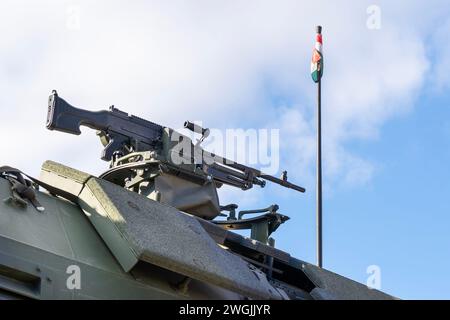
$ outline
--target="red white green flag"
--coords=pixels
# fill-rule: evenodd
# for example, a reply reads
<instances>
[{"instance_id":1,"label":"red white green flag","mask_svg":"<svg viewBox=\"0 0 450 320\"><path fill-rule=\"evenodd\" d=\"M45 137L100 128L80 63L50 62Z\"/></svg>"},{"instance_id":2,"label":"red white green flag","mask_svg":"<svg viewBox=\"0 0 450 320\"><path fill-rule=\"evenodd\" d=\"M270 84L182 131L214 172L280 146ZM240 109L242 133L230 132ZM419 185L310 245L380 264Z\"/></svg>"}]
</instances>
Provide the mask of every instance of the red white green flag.
<instances>
[{"instance_id":1,"label":"red white green flag","mask_svg":"<svg viewBox=\"0 0 450 320\"><path fill-rule=\"evenodd\" d=\"M311 64L311 74L313 81L317 83L321 78L323 74L323 70L324 62L323 64L322 44L323 46L322 39L322 34L317 32L316 36L316 40L313 52Z\"/></svg>"}]
</instances>

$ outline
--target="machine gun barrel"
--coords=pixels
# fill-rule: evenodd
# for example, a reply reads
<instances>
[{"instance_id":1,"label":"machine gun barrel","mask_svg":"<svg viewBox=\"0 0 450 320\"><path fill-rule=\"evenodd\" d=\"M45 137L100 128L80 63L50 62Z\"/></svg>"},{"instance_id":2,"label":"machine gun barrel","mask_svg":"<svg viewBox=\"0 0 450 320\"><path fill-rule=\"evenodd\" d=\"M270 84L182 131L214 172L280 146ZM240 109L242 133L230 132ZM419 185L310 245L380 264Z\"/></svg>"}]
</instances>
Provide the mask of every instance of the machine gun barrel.
<instances>
[{"instance_id":1,"label":"machine gun barrel","mask_svg":"<svg viewBox=\"0 0 450 320\"><path fill-rule=\"evenodd\" d=\"M259 177L265 180L267 180L280 185L284 187L292 189L297 191L303 193L307 190L306 189L300 186L294 184L285 180L280 179L269 175L264 174L260 174Z\"/></svg>"},{"instance_id":2,"label":"machine gun barrel","mask_svg":"<svg viewBox=\"0 0 450 320\"><path fill-rule=\"evenodd\" d=\"M303 193L307 190L300 186L294 184L290 182L285 179L280 179L270 175L264 173L259 170L236 162L207 152L205 150L209 157L214 157L219 164L215 163L213 167L219 171L223 171L221 175L216 174L219 180L223 181L224 176L223 172L225 172L225 177L235 182L239 181L240 182L244 181L245 183L241 185L243 189L249 189L255 184L265 188L265 180L278 184L284 187L289 188Z\"/></svg>"},{"instance_id":3,"label":"machine gun barrel","mask_svg":"<svg viewBox=\"0 0 450 320\"><path fill-rule=\"evenodd\" d=\"M299 192L303 193L307 190L306 189L302 187L289 182L264 173L256 169L237 163L231 163L230 166L239 170L241 170L245 172L251 172L254 179L257 179L257 181L261 181L260 179L266 180L280 185L287 188L295 190ZM262 188L266 185L265 184L265 180L263 184L257 183L254 184L259 184Z\"/></svg>"}]
</instances>

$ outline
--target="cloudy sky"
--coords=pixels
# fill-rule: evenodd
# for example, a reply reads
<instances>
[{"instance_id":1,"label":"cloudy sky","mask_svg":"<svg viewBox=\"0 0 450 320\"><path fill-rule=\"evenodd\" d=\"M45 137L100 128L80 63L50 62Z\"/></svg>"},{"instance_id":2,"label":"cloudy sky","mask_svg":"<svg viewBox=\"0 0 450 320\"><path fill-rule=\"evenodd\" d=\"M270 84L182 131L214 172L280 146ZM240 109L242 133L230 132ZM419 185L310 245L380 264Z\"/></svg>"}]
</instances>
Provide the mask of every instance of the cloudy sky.
<instances>
[{"instance_id":1,"label":"cloudy sky","mask_svg":"<svg viewBox=\"0 0 450 320\"><path fill-rule=\"evenodd\" d=\"M0 163L11 165L37 176L43 161L49 158L97 175L108 165L99 159L101 148L93 131L85 129L80 137L45 130L47 98L53 88L73 105L94 110L107 108L111 104L152 121L177 128L186 120L200 120L207 126L215 128L280 128L281 169L287 169L291 178L308 189L306 196L272 187L239 195L243 209L277 203L292 219L276 233L277 246L306 261L314 262L315 89L309 69L315 26L320 23L324 29L325 76L323 86L324 182L324 266L365 284L369 265L379 266L382 277L381 289L403 298L450 298L449 210L450 114L450 43L450 8L446 1L293 1L95 1L3 1L0 5L0 69L1 155ZM236 191L223 190L223 202L236 202Z\"/></svg>"}]
</instances>

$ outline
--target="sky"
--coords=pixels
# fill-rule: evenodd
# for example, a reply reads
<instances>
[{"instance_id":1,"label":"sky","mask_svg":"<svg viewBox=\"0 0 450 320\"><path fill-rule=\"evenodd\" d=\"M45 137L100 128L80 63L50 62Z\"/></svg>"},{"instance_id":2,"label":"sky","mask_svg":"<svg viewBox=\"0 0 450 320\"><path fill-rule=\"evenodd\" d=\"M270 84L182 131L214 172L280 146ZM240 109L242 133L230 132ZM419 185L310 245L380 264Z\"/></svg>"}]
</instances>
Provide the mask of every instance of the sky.
<instances>
[{"instance_id":1,"label":"sky","mask_svg":"<svg viewBox=\"0 0 450 320\"><path fill-rule=\"evenodd\" d=\"M280 170L288 170L290 180L307 188L305 195L274 186L246 191L220 189L221 203L238 202L243 209L264 207L277 202L281 212L292 218L274 234L277 247L304 261L315 263L315 109L316 87L310 77L310 63L316 25L323 25L325 69L323 89L324 268L366 284L371 266L379 267L382 290L403 299L450 299L450 232L450 203L448 195L450 188L450 82L450 8L445 0L415 1L302 1L298 0L266 1L95 1L6 1L0 3L0 77L1 151L0 164L11 165L37 177L43 161L50 159L93 174L100 174L109 165L99 159L101 146L93 131L85 129L80 137L46 130L45 123L48 96L53 88L71 104L91 110L105 109L112 104L131 113L174 128L180 128L185 120L201 120L204 125L213 128L280 129Z\"/></svg>"}]
</instances>

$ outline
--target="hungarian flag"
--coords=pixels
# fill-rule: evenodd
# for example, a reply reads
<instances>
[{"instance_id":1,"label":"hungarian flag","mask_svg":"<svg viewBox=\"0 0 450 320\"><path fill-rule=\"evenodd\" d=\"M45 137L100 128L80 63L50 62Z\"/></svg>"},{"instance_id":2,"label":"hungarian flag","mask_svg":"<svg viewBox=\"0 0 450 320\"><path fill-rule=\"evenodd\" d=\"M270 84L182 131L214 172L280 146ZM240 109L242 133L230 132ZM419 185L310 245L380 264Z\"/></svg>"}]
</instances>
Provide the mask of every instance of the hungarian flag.
<instances>
[{"instance_id":1,"label":"hungarian flag","mask_svg":"<svg viewBox=\"0 0 450 320\"><path fill-rule=\"evenodd\" d=\"M324 62L323 64L322 43L322 35L319 31L316 36L316 40L315 45L313 52L311 64L311 72L312 78L317 84L321 78L323 74L323 70Z\"/></svg>"}]
</instances>

